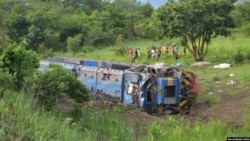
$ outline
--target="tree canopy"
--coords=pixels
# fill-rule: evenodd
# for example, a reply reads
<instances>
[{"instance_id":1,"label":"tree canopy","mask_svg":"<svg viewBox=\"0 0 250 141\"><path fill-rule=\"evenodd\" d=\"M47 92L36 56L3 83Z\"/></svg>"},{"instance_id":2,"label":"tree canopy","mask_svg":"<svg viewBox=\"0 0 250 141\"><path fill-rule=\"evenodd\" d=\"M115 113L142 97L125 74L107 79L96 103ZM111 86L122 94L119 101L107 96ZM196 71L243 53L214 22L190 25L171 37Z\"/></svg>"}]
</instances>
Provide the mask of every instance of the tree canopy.
<instances>
[{"instance_id":1,"label":"tree canopy","mask_svg":"<svg viewBox=\"0 0 250 141\"><path fill-rule=\"evenodd\" d=\"M247 1L243 4L236 5L237 11L235 11L239 13L236 18L237 21L241 21L238 23L240 23L242 27L241 28L242 32L244 32L249 38L250 36L250 1L247 2Z\"/></svg>"},{"instance_id":2,"label":"tree canopy","mask_svg":"<svg viewBox=\"0 0 250 141\"><path fill-rule=\"evenodd\" d=\"M157 39L158 30L162 37L173 38L181 38L184 45L188 47L189 51L193 54L195 61L203 60L206 54L211 38L219 35L226 36L230 35L228 28L233 27L236 22L238 27L242 26L242 31L249 34L249 26L247 25L249 18L249 3L237 4L233 4L236 0L169 0L167 4L155 10L149 3L143 4L135 0L66 0L62 1L54 0L41 0L31 1L25 0L19 1L5 0L0 2L0 28L2 32L0 34L0 53L7 47L8 43L15 42L19 42L26 38L29 48L42 54L41 50L46 51L83 51L87 48L94 48L98 46L106 46L115 45L117 40L120 35L126 40L148 39L153 40ZM78 41L77 48L72 48L74 40ZM233 13L229 14L235 6L236 8ZM234 17L232 21L231 15Z\"/></svg>"},{"instance_id":3,"label":"tree canopy","mask_svg":"<svg viewBox=\"0 0 250 141\"><path fill-rule=\"evenodd\" d=\"M82 35L81 44L80 49L84 46L94 46L92 47L107 45L114 45L118 35L122 35L126 39L134 39L138 37L147 38L149 39L153 36L149 34L141 34L146 33L148 28L152 28L149 21L153 12L153 7L148 4L142 4L134 0L117 0L113 1L109 0L71 0L59 1L55 0L17 1L12 1L7 0L1 2L0 27L4 32L0 33L4 35L9 42L18 42L24 39L26 39L28 43L28 48L37 51L40 46L43 45L48 49L52 49L56 51L68 51L67 46L68 42L67 38L71 39L80 34ZM140 27L140 34L134 27ZM142 28L142 23L144 23Z\"/></svg>"},{"instance_id":4,"label":"tree canopy","mask_svg":"<svg viewBox=\"0 0 250 141\"><path fill-rule=\"evenodd\" d=\"M162 7L158 10L159 30L161 37L166 36L172 38L177 37L181 38L183 43L188 49L192 54L195 61L202 61L207 53L209 43L211 42L211 38L219 35L226 36L230 35L230 28L234 27L233 20L228 14L233 10L234 7L232 2L228 0L180 0L179 2L169 1L166 5Z\"/></svg>"}]
</instances>

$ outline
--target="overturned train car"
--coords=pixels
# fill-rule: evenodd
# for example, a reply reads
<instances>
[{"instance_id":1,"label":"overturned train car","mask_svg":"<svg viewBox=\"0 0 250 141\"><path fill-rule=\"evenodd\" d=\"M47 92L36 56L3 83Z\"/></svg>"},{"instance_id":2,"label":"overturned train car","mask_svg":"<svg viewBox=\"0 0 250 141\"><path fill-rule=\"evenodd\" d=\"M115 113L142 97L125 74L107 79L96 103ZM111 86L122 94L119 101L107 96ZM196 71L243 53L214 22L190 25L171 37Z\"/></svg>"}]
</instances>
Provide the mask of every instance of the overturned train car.
<instances>
[{"instance_id":1,"label":"overturned train car","mask_svg":"<svg viewBox=\"0 0 250 141\"><path fill-rule=\"evenodd\" d=\"M77 79L87 86L91 95L98 97L102 97L109 96L123 102L125 104L132 104L140 108L144 111L150 114L156 113L157 114L161 114L180 113L189 112L191 107L198 95L198 83L197 78L195 74L191 72L182 70L178 68L161 65L138 65L132 66L127 64L108 62L102 61L86 60L62 58L50 58L40 62L40 70L43 70L49 67L50 64L57 64L62 66L67 69L72 70L76 75Z\"/></svg>"}]
</instances>

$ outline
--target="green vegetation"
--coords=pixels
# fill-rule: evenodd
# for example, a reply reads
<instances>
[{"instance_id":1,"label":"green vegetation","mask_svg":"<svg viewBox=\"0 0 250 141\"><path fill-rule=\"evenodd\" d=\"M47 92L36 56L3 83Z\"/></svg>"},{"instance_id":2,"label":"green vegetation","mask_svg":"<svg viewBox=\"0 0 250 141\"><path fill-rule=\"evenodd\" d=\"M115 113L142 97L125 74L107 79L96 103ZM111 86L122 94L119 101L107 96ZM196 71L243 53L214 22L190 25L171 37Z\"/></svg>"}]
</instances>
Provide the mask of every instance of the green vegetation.
<instances>
[{"instance_id":1,"label":"green vegetation","mask_svg":"<svg viewBox=\"0 0 250 141\"><path fill-rule=\"evenodd\" d=\"M72 74L72 72L68 72L63 68L60 66L55 65L50 67L50 70L40 73L37 74L37 75L31 83L32 84L31 88L27 88L27 92L32 94L33 99L33 103L35 103L35 105L44 107L48 110L52 110L58 102L66 96L75 100L75 101L80 103L89 99L88 91L84 84L82 86L81 82L76 79L75 74ZM29 87L31 86L26 86Z\"/></svg>"},{"instance_id":2,"label":"green vegetation","mask_svg":"<svg viewBox=\"0 0 250 141\"><path fill-rule=\"evenodd\" d=\"M244 124L237 128L232 125L219 120L212 120L208 122L203 122L197 119L192 123L183 117L173 116L160 117L156 120L152 120L142 125L135 128L133 121L127 119L126 113L131 111L125 110L119 105L111 107L105 101L99 110L93 107L89 107L89 105L73 103L73 108L71 112L63 113L57 109L48 111L44 108L35 106L34 99L29 95L33 93L30 89L27 94L28 87L23 91L16 92L9 89L13 88L11 81L2 81L1 86L0 115L1 113L0 124L1 124L0 135L3 140L77 140L81 141L106 140L144 140L148 141L175 140L181 140L186 139L195 141L202 140L224 140L229 136L248 136L249 130L249 110L250 106L247 105L249 98L244 100L246 112L243 114ZM222 102L219 84L225 84L232 79L237 82L237 86L227 86L234 91L224 94L236 97L242 95L240 90L248 86L250 81L250 75L248 62L246 62L246 52L248 52L247 44L248 38L238 38L238 33L236 37L233 41L226 38L218 38L213 41L211 53L219 54L221 52L224 60L214 60L211 65L229 60L227 63L232 63L233 67L226 69L214 69L209 66L198 68L190 67L192 56L188 54L176 61L172 56L164 57L159 60L149 60L150 63L163 62L171 64L182 62L188 63L182 68L195 72L198 77L200 85L200 93L198 98L196 104L206 102L212 107ZM47 87L46 85L50 85L58 82L59 85L54 85L59 88L54 91L49 93L59 94L64 89L65 80L71 78L63 73L61 78L59 72L65 73L60 68L54 67L60 70L53 71L42 77L43 79L33 79L38 82L33 85ZM75 54L69 53L64 56L79 55L83 55L82 58L91 59L105 59L108 53L111 57L106 59L121 61L129 62L129 58L125 55L121 56L116 54L116 48L112 47L101 50L94 50L89 53L83 53ZM234 59L230 52L237 54L238 48L241 48L245 61L240 64L235 64ZM144 41L142 42L129 42L124 44L132 45L136 47L141 46L146 46L149 44L161 45L161 42ZM1 72L1 80L12 80ZM136 64L147 60L146 56L142 56L141 60L137 60ZM235 42L242 42L241 46L234 47ZM45 89L40 92L51 91L53 87L48 87L49 89ZM219 46L228 46L223 50L218 49ZM33 87L30 81L25 85ZM234 74L233 79L228 75ZM71 72L65 72L71 76ZM57 76L58 78L54 80L52 78ZM60 57L62 54L58 54ZM221 44L216 44L218 42ZM105 52L105 54L100 53Z\"/></svg>"},{"instance_id":3,"label":"green vegetation","mask_svg":"<svg viewBox=\"0 0 250 141\"><path fill-rule=\"evenodd\" d=\"M184 45L180 33L174 38L158 38L159 11L148 4L143 5L133 0L116 0L112 3L108 0L70 0L60 1L38 0L34 1L22 0L17 1L9 0L0 0L0 11L0 51L1 55L0 64L0 141L18 140L23 141L101 141L158 141L175 140L179 141L188 140L197 141L224 140L228 137L241 136L249 136L250 124L250 106L249 87L250 83L249 12L249 1L242 5L234 5L235 10L230 11L232 5L223 0L213 2L213 4L226 2L228 8L224 17L230 12L230 24L235 24L237 28L228 30L232 33L230 37L219 36L212 38L207 47L206 57L197 59L212 62L209 66L195 68L190 66L194 63L192 50L189 50L185 56L183 50ZM142 56L135 60L134 64L146 64L163 63L170 65L182 64L181 68L194 72L198 77L200 88L199 96L194 106L199 105L209 105L205 108L197 110L202 113L209 112L216 115L214 108L223 109L226 105L231 109L222 113L218 109L217 118L211 119L197 116L193 118L173 115L154 117L147 115L137 109L127 108L121 104L111 105L107 100L100 103L88 96L88 90L75 78L75 74L65 70L58 66L53 66L43 73L38 73L39 59L50 57L66 57L131 63L131 58L125 53L127 48L141 48ZM154 47L161 47L165 44L171 46L175 44L179 45L179 56L177 60L172 56L170 47L168 55L163 55L158 59L147 58L147 49ZM185 5L183 3L178 6L185 6L190 13L182 10L183 14L193 14L197 20L201 20L202 10L195 14L188 6L197 6L204 9L201 5ZM220 63L230 63L233 67L225 69L214 69L212 66ZM232 121L228 121L218 118L224 116L232 116L232 111L238 111ZM221 24L221 17L217 17L214 22ZM175 22L171 24L165 23L173 26L181 26ZM189 2L189 0L182 0L182 2ZM169 8L165 5L162 9ZM200 35L204 32L196 32ZM224 7L218 9L223 11ZM198 27L203 28L199 23ZM177 30L178 28L170 27Z\"/></svg>"},{"instance_id":4,"label":"green vegetation","mask_svg":"<svg viewBox=\"0 0 250 141\"><path fill-rule=\"evenodd\" d=\"M124 118L127 111L118 111L110 109L104 105L102 105L104 109L107 108L107 110L99 111L95 111L86 107L82 107L81 109L84 113L79 120L75 121L70 117L53 112L47 112L41 109L39 110L34 110L31 105L30 98L25 95L25 93L14 93L10 91L5 91L0 103L1 115L0 121L1 126L0 131L0 136L2 140L56 140L65 141L69 140L82 141L108 140L115 141L131 141L135 140L148 141L158 141L173 140L182 141L183 139L195 141L205 140L203 141L217 140L224 140L230 136L248 136L250 127L249 124L250 115L247 113L244 126L240 128L229 127L221 121L216 120L205 123L197 121L194 125L190 126L189 122L182 117L167 116L162 122L153 121L143 128L147 128L147 134L135 135L136 132L132 125Z\"/></svg>"},{"instance_id":5,"label":"green vegetation","mask_svg":"<svg viewBox=\"0 0 250 141\"><path fill-rule=\"evenodd\" d=\"M232 1L207 1L193 0L191 1L180 1L182 2L169 1L167 5L159 10L158 18L160 22L160 26L161 36L166 36L171 38L176 37L182 39L182 44L191 52L193 57L195 61L203 61L207 53L209 44L211 41L212 37L216 37L219 35L226 36L230 35L230 30L228 29L234 26L233 19L229 14L234 7ZM220 10L223 9L223 12Z\"/></svg>"},{"instance_id":6,"label":"green vegetation","mask_svg":"<svg viewBox=\"0 0 250 141\"><path fill-rule=\"evenodd\" d=\"M169 54L167 56L163 55L158 60L152 59L147 59L147 48L151 49L152 46L161 47L165 44L171 45L180 41L177 39L165 39L167 40L155 41L149 40L129 41L125 41L121 44L125 47L108 46L104 48L99 47L99 48L85 52L84 51L76 53L69 52L65 53L59 52L55 53L55 56L60 57L73 57L86 59L103 60L117 62L123 62L130 63L130 57L125 54L119 54L127 49L125 48L132 48L134 51L136 48L140 48L142 53L142 57L135 61L136 64L142 64L162 62L169 65L174 65L180 61L186 65L190 65L194 63L190 52L188 50L186 56L184 55L183 50L183 46L180 46L179 51L180 58L176 61L172 55L171 48L170 46L169 50ZM240 33L233 31L232 36L228 38L220 36L212 40L205 61L209 61L213 64L224 62L222 63L228 63L233 64L237 63L236 59L238 54L242 56L241 60L244 64L249 61L250 48L248 47L249 42L249 38Z\"/></svg>"},{"instance_id":7,"label":"green vegetation","mask_svg":"<svg viewBox=\"0 0 250 141\"><path fill-rule=\"evenodd\" d=\"M76 132L76 130L70 127L66 121L66 118L60 116L52 112L47 112L41 109L37 110L32 109L31 100L28 96L21 92L17 93L10 91L5 91L0 103L1 115L0 123L1 125L0 132L0 136L1 140L32 140L42 141L43 140L72 140L79 140L84 137L88 139L88 133L84 133L78 134L81 132Z\"/></svg>"},{"instance_id":8,"label":"green vegetation","mask_svg":"<svg viewBox=\"0 0 250 141\"><path fill-rule=\"evenodd\" d=\"M228 126L219 121L212 121L206 124L201 124L197 122L192 129L187 125L183 123L185 123L183 119L174 119L170 117L166 119L166 125L171 124L172 126L166 130L164 130L165 128L161 125L153 123L150 127L150 136L151 138L144 140L154 141L175 140L180 141L186 139L184 140L188 140L197 141L202 140L206 141L213 140L217 141L224 140L228 137L235 136L248 136L247 129L249 126L247 125L243 128L239 130L240 129L231 129L227 127Z\"/></svg>"},{"instance_id":9,"label":"green vegetation","mask_svg":"<svg viewBox=\"0 0 250 141\"><path fill-rule=\"evenodd\" d=\"M37 57L36 53L30 50L26 50L25 48L25 46L26 48L25 41L19 44L16 43L10 44L9 45L4 51L1 58L2 63L0 66L3 70L3 72L6 72L10 74L13 78L18 89L21 89L24 82L25 77L32 76L35 71L35 69L39 67L39 61Z\"/></svg>"}]
</instances>

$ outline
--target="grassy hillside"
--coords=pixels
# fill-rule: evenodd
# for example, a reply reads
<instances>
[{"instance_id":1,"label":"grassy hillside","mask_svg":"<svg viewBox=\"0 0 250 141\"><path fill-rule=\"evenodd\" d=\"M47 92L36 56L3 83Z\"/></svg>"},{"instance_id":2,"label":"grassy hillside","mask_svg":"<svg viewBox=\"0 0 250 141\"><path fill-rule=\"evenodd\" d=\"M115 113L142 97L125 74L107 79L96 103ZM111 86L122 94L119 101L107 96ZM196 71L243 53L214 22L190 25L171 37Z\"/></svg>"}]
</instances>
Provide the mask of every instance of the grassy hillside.
<instances>
[{"instance_id":1,"label":"grassy hillside","mask_svg":"<svg viewBox=\"0 0 250 141\"><path fill-rule=\"evenodd\" d=\"M56 56L61 57L71 57L87 59L100 60L110 61L117 62L123 62L130 63L131 59L128 55L124 54L117 54L118 50L122 49L131 48L134 50L137 48L141 48L142 56L134 62L137 64L146 64L151 63L149 64L160 62L164 62L165 64L172 65L180 62L188 66L194 63L194 60L191 55L188 51L185 57L183 51L183 46L179 45L180 40L176 39L171 39L173 40L159 41L146 40L134 41L124 42L121 47L111 46L100 48L90 49L87 53L85 48L84 51L75 53L57 53ZM245 37L246 36L236 31L234 31L231 37L220 37L214 38L209 46L209 50L204 60L213 63L226 63L235 64L235 55L242 54L245 60L243 61L249 61L250 57L249 38ZM175 60L171 53L171 48L169 48L169 55L162 55L160 59L156 60L152 59L147 59L147 48L150 49L154 46L162 48L165 43L169 46L176 44L179 46L179 52L180 58L177 60Z\"/></svg>"},{"instance_id":2,"label":"grassy hillside","mask_svg":"<svg viewBox=\"0 0 250 141\"><path fill-rule=\"evenodd\" d=\"M47 112L42 109L35 109L32 104L29 95L23 92L15 92L8 90L2 92L0 102L0 141L46 141L115 141L161 141L172 140L181 141L185 140L200 141L217 141L226 140L227 137L249 136L250 124L250 96L249 92L250 76L250 69L248 57L250 53L249 43L249 39L236 32L232 37L228 38L219 37L213 40L208 54L205 60L211 62L211 65L200 67L189 67L194 62L190 54L184 56L180 48L181 59L175 60L171 55L163 56L158 60L147 59L144 55L134 63L150 63L163 62L170 65L174 65L179 62L186 64L181 68L193 71L198 77L200 85L200 93L191 113L188 115L175 115L151 116L131 107L120 104L111 104L107 101L102 101L92 100L81 105L75 105L71 103L65 103L65 107L70 107L74 110L65 113L57 111ZM126 55L116 54L117 47L105 47L107 48L95 50L91 52L85 53L84 52L75 54L65 53L67 54L58 53L57 56L71 57L87 59L103 60L119 62L130 62L130 58ZM142 52L145 52L147 47L156 46L161 46L166 42L162 41L157 42L144 40L140 41L124 43L124 47L141 48ZM231 68L223 69L214 69L213 66L220 63L229 63L233 64ZM235 55L240 54L244 57L244 62L240 64L235 63ZM175 41L169 41L171 45ZM233 81L236 84L229 84Z\"/></svg>"}]
</instances>

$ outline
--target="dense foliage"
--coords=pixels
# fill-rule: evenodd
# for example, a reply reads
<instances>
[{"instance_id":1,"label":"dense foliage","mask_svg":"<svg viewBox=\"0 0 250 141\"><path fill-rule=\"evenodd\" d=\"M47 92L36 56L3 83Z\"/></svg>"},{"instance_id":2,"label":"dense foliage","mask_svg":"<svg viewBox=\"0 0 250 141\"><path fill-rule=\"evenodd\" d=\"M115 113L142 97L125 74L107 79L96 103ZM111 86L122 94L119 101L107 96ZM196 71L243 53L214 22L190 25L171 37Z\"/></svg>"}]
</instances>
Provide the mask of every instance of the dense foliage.
<instances>
[{"instance_id":1,"label":"dense foliage","mask_svg":"<svg viewBox=\"0 0 250 141\"><path fill-rule=\"evenodd\" d=\"M238 20L242 21L239 23L242 23L242 30L246 35L250 37L250 2L246 2L245 4L237 6L239 13L240 11L240 17L239 15Z\"/></svg>"},{"instance_id":2,"label":"dense foliage","mask_svg":"<svg viewBox=\"0 0 250 141\"><path fill-rule=\"evenodd\" d=\"M32 86L29 91L32 94L34 105L39 106L45 107L48 110L53 110L56 104L58 104L63 98L68 97L74 99L75 101L80 103L89 99L88 89L81 82L76 79L75 75L61 67L62 66L52 65L49 70L45 70L45 72L39 73L38 73L34 79L34 82Z\"/></svg>"},{"instance_id":3,"label":"dense foliage","mask_svg":"<svg viewBox=\"0 0 250 141\"><path fill-rule=\"evenodd\" d=\"M141 4L133 0L117 0L113 2L109 1L93 0L78 0L56 1L45 1L41 0L35 1L13 1L5 0L5 2L1 2L0 6L2 10L0 17L1 18L0 27L5 32L0 35L1 37L9 41L15 41L17 42L25 38L28 43L28 48L37 51L40 45L43 44L47 49L50 48L54 50L68 51L77 51L72 48L72 42L76 40L78 48L82 48L86 45L96 46L105 45L114 45L118 35L121 35L127 39L134 39L138 37L149 38L153 36L145 30L156 28L150 25L151 21L149 20L153 12L153 7L149 4Z\"/></svg>"},{"instance_id":4,"label":"dense foliage","mask_svg":"<svg viewBox=\"0 0 250 141\"><path fill-rule=\"evenodd\" d=\"M39 61L37 57L36 53L30 50L26 50L26 45L25 41L19 44L15 43L9 44L9 45L4 51L2 55L1 60L2 62L0 66L3 70L3 72L6 72L10 74L15 80L15 84L19 90L23 85L23 83L26 77L31 76L33 76L33 74L35 71L39 66Z\"/></svg>"},{"instance_id":5,"label":"dense foliage","mask_svg":"<svg viewBox=\"0 0 250 141\"><path fill-rule=\"evenodd\" d=\"M74 0L56 1L39 0L33 1L23 0L19 1L3 0L0 4L1 9L0 14L0 28L2 32L0 34L0 53L4 50L10 42L19 42L26 38L27 44L27 48L42 53L44 57L51 57L53 51L58 51L83 52L91 48L117 45L116 42L121 35L125 40L150 39L155 41L162 32L169 37L174 37L181 38L181 42L172 43L184 46L188 45L189 39L193 48L188 48L193 54L194 60L203 60L207 52L208 46L212 35L228 35L228 28L234 24L242 28L242 31L249 35L249 1L242 4L233 4L234 0L207 1L189 0L184 0L176 2L170 1L158 9L154 9L149 3L143 4L134 0ZM180 28L184 26L185 27L182 32Z\"/></svg>"}]
</instances>

